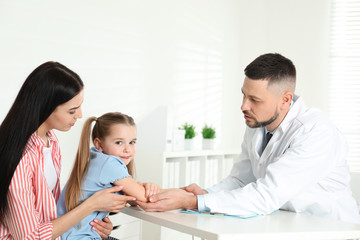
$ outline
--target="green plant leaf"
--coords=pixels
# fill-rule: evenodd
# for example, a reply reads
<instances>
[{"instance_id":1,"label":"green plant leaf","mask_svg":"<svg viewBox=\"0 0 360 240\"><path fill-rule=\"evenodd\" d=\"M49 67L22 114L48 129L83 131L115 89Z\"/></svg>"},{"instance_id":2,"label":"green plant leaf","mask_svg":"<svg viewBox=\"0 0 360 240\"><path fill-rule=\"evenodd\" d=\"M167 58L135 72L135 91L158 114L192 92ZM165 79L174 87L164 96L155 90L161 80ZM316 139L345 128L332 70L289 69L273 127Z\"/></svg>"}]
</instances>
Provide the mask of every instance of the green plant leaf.
<instances>
[{"instance_id":1,"label":"green plant leaf","mask_svg":"<svg viewBox=\"0 0 360 240\"><path fill-rule=\"evenodd\" d=\"M202 135L204 139L214 139L216 137L216 133L215 128L211 127L213 126L208 126L207 123L202 129Z\"/></svg>"},{"instance_id":2,"label":"green plant leaf","mask_svg":"<svg viewBox=\"0 0 360 240\"><path fill-rule=\"evenodd\" d=\"M191 124L187 123L186 123L180 127L178 128L181 129L185 130L185 139L190 139L194 138L196 134L195 130L195 126Z\"/></svg>"}]
</instances>

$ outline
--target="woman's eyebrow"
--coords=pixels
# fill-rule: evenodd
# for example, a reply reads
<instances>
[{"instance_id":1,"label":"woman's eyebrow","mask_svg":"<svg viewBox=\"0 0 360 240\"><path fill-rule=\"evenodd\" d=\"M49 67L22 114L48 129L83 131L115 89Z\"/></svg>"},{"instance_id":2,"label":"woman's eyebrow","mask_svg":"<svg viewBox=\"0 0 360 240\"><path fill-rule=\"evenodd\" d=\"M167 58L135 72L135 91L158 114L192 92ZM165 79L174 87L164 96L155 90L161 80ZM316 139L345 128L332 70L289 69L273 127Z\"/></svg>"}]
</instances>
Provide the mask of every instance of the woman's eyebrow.
<instances>
[{"instance_id":1,"label":"woman's eyebrow","mask_svg":"<svg viewBox=\"0 0 360 240\"><path fill-rule=\"evenodd\" d=\"M79 106L71 108L68 110L75 110L81 107Z\"/></svg>"},{"instance_id":2,"label":"woman's eyebrow","mask_svg":"<svg viewBox=\"0 0 360 240\"><path fill-rule=\"evenodd\" d=\"M75 110L81 107L81 106L83 102L83 100L80 105L76 107L71 108L68 110Z\"/></svg>"}]
</instances>

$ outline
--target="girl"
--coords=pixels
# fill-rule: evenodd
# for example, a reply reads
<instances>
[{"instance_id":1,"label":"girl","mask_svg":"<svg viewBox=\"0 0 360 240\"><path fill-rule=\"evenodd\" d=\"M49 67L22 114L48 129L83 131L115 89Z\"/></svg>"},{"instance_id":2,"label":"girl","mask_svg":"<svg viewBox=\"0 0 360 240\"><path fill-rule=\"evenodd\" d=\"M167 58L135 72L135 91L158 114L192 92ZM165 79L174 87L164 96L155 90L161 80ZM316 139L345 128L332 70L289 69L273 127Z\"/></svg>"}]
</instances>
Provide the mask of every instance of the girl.
<instances>
[{"instance_id":1,"label":"girl","mask_svg":"<svg viewBox=\"0 0 360 240\"><path fill-rule=\"evenodd\" d=\"M61 156L58 141L53 130L68 131L75 123L77 119L82 117L81 106L83 99L83 82L77 74L58 62L46 62L34 70L25 81L18 94L9 112L0 127L0 239L40 239L44 240L55 239L93 211L120 211L125 205L127 200L134 199L112 193L120 190L116 187L99 192L71 211L57 219L56 204L60 194L59 178L60 174ZM107 220L94 224L102 237L107 237L112 229L112 224Z\"/></svg>"},{"instance_id":2,"label":"girl","mask_svg":"<svg viewBox=\"0 0 360 240\"><path fill-rule=\"evenodd\" d=\"M121 113L115 112L107 113L98 118L94 117L89 118L84 124L77 154L73 169L67 184L61 194L58 204L58 214L60 216L77 207L83 201L99 190L110 187L114 185L120 185L124 186L122 192L128 195L133 196L139 201L147 201L148 197L159 192L159 186L151 183L143 184L136 183L131 177L134 173L134 157L136 149L136 127L133 118ZM62 235L62 239L100 239L99 235L91 229L89 223L95 219L101 220L109 213L97 211L84 218L79 225L75 226L64 234ZM95 121L92 133L92 141L95 147L90 148L90 140L91 124Z\"/></svg>"}]
</instances>

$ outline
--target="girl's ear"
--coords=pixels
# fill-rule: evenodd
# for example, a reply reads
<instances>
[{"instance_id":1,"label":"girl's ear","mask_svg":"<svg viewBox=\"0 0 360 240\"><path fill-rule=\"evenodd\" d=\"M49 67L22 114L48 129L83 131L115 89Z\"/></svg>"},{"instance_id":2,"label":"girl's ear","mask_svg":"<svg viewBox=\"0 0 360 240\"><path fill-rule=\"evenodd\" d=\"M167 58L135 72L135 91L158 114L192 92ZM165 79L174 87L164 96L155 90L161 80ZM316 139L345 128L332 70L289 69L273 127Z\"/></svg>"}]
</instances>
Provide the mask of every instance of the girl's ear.
<instances>
[{"instance_id":1,"label":"girl's ear","mask_svg":"<svg viewBox=\"0 0 360 240\"><path fill-rule=\"evenodd\" d=\"M95 138L94 141L94 145L98 150L102 152L103 151L101 143L101 140L99 138Z\"/></svg>"}]
</instances>

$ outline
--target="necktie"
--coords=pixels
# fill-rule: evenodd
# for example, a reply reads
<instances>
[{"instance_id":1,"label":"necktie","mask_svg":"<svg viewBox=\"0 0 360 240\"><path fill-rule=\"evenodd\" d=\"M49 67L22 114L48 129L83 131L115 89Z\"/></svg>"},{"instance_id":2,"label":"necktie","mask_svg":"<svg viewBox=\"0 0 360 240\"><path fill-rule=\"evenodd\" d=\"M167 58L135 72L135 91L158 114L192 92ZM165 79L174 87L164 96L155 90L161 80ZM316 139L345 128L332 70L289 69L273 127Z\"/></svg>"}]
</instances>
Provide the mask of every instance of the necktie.
<instances>
[{"instance_id":1,"label":"necktie","mask_svg":"<svg viewBox=\"0 0 360 240\"><path fill-rule=\"evenodd\" d=\"M273 134L272 134L269 132L268 131L266 135L266 139L265 148L266 146L270 140Z\"/></svg>"}]
</instances>

